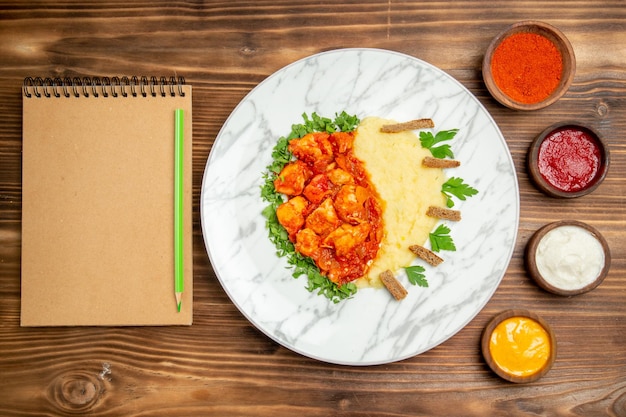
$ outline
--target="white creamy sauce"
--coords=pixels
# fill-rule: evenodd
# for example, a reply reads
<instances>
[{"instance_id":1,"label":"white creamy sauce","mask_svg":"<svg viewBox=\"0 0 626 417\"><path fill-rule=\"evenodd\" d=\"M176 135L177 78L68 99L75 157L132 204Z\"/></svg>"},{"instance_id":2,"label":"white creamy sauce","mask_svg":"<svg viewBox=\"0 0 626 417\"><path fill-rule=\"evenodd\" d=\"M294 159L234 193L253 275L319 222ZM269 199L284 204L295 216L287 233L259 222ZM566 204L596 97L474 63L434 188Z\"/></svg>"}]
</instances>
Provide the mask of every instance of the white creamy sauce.
<instances>
[{"instance_id":1,"label":"white creamy sauce","mask_svg":"<svg viewBox=\"0 0 626 417\"><path fill-rule=\"evenodd\" d=\"M555 228L547 233L538 244L535 256L538 270L544 280L555 287L566 290L576 290L582 288L591 283L599 276L605 262L603 249L601 244L595 236L582 227L568 225Z\"/></svg>"}]
</instances>

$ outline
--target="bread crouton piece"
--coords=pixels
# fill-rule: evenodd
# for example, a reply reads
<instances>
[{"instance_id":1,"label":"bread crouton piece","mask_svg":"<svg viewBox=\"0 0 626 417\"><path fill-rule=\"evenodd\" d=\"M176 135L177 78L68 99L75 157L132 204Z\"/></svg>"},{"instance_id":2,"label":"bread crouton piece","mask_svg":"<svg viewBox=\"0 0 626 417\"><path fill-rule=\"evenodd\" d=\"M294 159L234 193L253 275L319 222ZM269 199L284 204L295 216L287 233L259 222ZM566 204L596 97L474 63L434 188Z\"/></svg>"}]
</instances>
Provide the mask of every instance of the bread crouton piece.
<instances>
[{"instance_id":1,"label":"bread crouton piece","mask_svg":"<svg viewBox=\"0 0 626 417\"><path fill-rule=\"evenodd\" d=\"M453 210L451 209L433 206L430 206L427 210L426 215L430 217L453 221L461 221L461 212L457 210Z\"/></svg>"},{"instance_id":2,"label":"bread crouton piece","mask_svg":"<svg viewBox=\"0 0 626 417\"><path fill-rule=\"evenodd\" d=\"M428 263L433 266L437 266L443 262L443 259L436 254L432 251L422 246L418 245L413 245L408 248L414 253L414 254Z\"/></svg>"},{"instance_id":3,"label":"bread crouton piece","mask_svg":"<svg viewBox=\"0 0 626 417\"><path fill-rule=\"evenodd\" d=\"M412 130L430 128L434 128L434 122L430 119L425 119L417 119L406 122L391 124L386 124L381 127L380 131L384 133L395 133Z\"/></svg>"},{"instance_id":4,"label":"bread crouton piece","mask_svg":"<svg viewBox=\"0 0 626 417\"><path fill-rule=\"evenodd\" d=\"M460 161L451 159L446 159L431 157L426 156L422 161L422 165L429 168L455 168L460 166Z\"/></svg>"},{"instance_id":5,"label":"bread crouton piece","mask_svg":"<svg viewBox=\"0 0 626 417\"><path fill-rule=\"evenodd\" d=\"M401 300L405 298L408 293L402 284L396 279L394 275L390 270L386 270L379 275L380 279L387 289L396 300Z\"/></svg>"}]
</instances>

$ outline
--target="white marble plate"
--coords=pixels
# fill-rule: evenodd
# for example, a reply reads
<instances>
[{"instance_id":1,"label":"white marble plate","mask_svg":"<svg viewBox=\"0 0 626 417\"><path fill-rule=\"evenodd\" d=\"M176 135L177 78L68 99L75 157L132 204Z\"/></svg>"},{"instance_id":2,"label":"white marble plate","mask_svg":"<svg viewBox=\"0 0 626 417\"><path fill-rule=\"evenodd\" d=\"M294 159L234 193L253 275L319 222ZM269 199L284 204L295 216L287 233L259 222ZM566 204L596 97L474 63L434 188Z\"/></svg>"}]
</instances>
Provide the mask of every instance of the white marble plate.
<instances>
[{"instance_id":1,"label":"white marble plate","mask_svg":"<svg viewBox=\"0 0 626 417\"><path fill-rule=\"evenodd\" d=\"M474 96L456 80L437 68L416 58L390 51L371 49L342 49L322 53L298 61L276 72L253 89L233 111L216 138L205 168L200 201L202 229L207 251L218 279L233 302L250 322L276 342L303 355L331 363L354 365L382 364L404 359L429 350L453 336L478 314L497 288L511 259L519 222L519 191L513 163L504 138L489 114ZM435 122L437 131L458 128L459 132L451 143L455 156L463 164L453 172L479 191L478 195L456 205L462 211L463 221L449 225L458 251L445 255L446 261L437 268L427 268L428 289L405 283L410 295L397 303L385 289L361 289L354 298L334 304L323 297L306 291L306 278L294 279L285 260L276 256L274 247L268 239L262 210L267 204L260 199L261 176L271 159L271 151L279 137L289 134L292 123L301 123L303 111L331 117L344 110L359 117L376 116L402 121L430 116Z\"/></svg>"}]
</instances>

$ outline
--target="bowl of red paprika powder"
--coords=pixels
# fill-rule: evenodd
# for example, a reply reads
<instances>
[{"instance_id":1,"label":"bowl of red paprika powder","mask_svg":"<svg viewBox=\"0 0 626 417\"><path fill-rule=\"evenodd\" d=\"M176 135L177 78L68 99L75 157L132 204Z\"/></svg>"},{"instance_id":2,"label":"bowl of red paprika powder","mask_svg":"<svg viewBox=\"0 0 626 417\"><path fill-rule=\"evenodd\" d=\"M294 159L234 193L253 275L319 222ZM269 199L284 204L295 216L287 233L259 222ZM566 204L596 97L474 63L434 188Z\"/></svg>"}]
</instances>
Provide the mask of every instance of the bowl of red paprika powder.
<instances>
[{"instance_id":1,"label":"bowl of red paprika powder","mask_svg":"<svg viewBox=\"0 0 626 417\"><path fill-rule=\"evenodd\" d=\"M487 89L496 100L508 108L519 110L537 110L552 104L565 94L572 82L575 74L576 65L574 51L569 41L561 31L547 23L535 21L523 21L512 25L495 37L487 49L483 60L482 73Z\"/></svg>"},{"instance_id":2,"label":"bowl of red paprika powder","mask_svg":"<svg viewBox=\"0 0 626 417\"><path fill-rule=\"evenodd\" d=\"M609 149L600 135L590 128L577 123L568 121L554 124L548 127L535 138L529 147L527 160L529 173L532 180L539 189L549 196L559 198L573 198L582 196L590 193L598 187L604 179L609 169L610 159Z\"/></svg>"}]
</instances>

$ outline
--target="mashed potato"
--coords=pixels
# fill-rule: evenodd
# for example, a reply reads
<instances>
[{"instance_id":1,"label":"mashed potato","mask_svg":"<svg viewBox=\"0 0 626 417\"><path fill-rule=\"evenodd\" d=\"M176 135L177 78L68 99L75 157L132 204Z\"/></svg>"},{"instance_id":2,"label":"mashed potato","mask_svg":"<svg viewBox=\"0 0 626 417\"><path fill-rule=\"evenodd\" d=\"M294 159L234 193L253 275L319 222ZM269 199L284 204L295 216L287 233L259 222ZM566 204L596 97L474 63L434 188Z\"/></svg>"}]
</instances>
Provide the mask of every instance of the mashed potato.
<instances>
[{"instance_id":1,"label":"mashed potato","mask_svg":"<svg viewBox=\"0 0 626 417\"><path fill-rule=\"evenodd\" d=\"M421 147L419 139L412 131L397 133L381 133L380 129L382 125L397 122L374 117L369 117L362 120L358 127L354 147L354 153L363 163L384 204L383 209L383 217L385 234L377 257L374 261L367 275L356 282L360 287L370 286L377 287L382 286L378 274L388 269L395 273L401 268L410 265L415 258L414 254L409 250L409 246L415 244L424 245L438 220L425 214L429 206L445 207L445 199L441 192L441 187L446 179L442 169L422 167L422 161L425 156L431 156L430 151Z\"/></svg>"}]
</instances>

